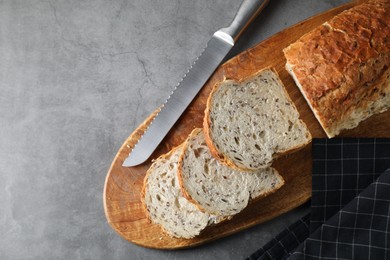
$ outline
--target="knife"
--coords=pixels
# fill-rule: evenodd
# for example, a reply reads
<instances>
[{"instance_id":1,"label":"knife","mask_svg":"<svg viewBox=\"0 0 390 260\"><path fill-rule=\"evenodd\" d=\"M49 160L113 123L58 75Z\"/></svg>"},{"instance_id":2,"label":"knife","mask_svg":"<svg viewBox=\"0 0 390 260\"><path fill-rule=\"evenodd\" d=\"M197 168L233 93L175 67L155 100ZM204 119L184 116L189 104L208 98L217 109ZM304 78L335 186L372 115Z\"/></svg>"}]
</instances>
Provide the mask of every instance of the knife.
<instances>
[{"instance_id":1,"label":"knife","mask_svg":"<svg viewBox=\"0 0 390 260\"><path fill-rule=\"evenodd\" d=\"M244 30L263 9L270 0L244 0L241 5L235 17L229 27L223 28L215 32L200 56L196 60L159 110L157 114L128 156L122 166L126 167L139 165L147 160L169 131L197 94L226 56L232 48L238 38Z\"/></svg>"}]
</instances>

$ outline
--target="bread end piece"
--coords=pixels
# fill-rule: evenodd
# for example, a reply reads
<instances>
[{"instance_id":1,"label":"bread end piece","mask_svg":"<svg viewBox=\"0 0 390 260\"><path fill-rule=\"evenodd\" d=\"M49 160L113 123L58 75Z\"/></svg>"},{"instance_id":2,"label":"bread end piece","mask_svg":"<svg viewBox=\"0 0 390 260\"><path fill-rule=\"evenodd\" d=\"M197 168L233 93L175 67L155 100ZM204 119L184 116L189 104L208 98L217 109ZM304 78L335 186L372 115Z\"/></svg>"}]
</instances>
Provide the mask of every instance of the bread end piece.
<instances>
[{"instance_id":1,"label":"bread end piece","mask_svg":"<svg viewBox=\"0 0 390 260\"><path fill-rule=\"evenodd\" d=\"M386 111L390 105L390 47L389 43L390 25L390 1L370 1L358 5L339 14L327 22L309 32L283 50L287 61L286 68L291 75L310 106L314 114L329 138L336 136L343 130L355 128L360 122L375 114Z\"/></svg>"}]
</instances>

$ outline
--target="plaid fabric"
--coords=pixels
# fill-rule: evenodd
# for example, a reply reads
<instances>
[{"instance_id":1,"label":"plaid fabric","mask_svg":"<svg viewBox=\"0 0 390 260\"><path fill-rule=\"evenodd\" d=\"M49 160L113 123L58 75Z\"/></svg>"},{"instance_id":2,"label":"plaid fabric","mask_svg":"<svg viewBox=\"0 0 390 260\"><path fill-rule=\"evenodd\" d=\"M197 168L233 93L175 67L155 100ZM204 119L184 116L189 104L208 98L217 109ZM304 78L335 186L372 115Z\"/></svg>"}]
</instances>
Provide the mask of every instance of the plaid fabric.
<instances>
[{"instance_id":1,"label":"plaid fabric","mask_svg":"<svg viewBox=\"0 0 390 260\"><path fill-rule=\"evenodd\" d=\"M288 227L264 246L250 256L245 260L257 260L280 259L284 259L289 256L291 251L292 251L296 248L308 237L309 233L310 214L307 214L301 219Z\"/></svg>"},{"instance_id":2,"label":"plaid fabric","mask_svg":"<svg viewBox=\"0 0 390 260\"><path fill-rule=\"evenodd\" d=\"M344 139L317 139L313 140L313 171L312 188L311 211L310 230L313 232L354 198L390 166L390 139Z\"/></svg>"},{"instance_id":3,"label":"plaid fabric","mask_svg":"<svg viewBox=\"0 0 390 260\"><path fill-rule=\"evenodd\" d=\"M390 259L390 170L387 170L373 183L337 213L322 225L303 242L295 251L289 259L373 259Z\"/></svg>"},{"instance_id":4,"label":"plaid fabric","mask_svg":"<svg viewBox=\"0 0 390 260\"><path fill-rule=\"evenodd\" d=\"M311 204L310 229L313 233L306 239L309 233L296 239L295 230L303 230L308 223L309 215L305 217L285 230L266 245L247 259L287 259L292 253L291 248L296 247L298 241L306 240L295 251L290 259L339 259L344 257L348 259L362 257L362 259L385 259L390 256L386 249L390 246L387 241L390 241L388 220L383 217L390 215L388 201L380 199L377 195L383 196L377 192L379 186L386 187L386 178L379 183L370 184L390 166L390 139L314 139L313 144L313 190ZM355 197L368 186L367 194L362 197ZM385 245L381 244L375 244L375 237L382 241L386 241ZM380 192L385 192L385 188L380 188ZM378 235L378 230L382 230L382 235ZM365 249L365 254L359 252ZM360 223L368 224L363 227ZM386 214L381 213L387 210ZM351 226L355 221L356 225Z\"/></svg>"}]
</instances>

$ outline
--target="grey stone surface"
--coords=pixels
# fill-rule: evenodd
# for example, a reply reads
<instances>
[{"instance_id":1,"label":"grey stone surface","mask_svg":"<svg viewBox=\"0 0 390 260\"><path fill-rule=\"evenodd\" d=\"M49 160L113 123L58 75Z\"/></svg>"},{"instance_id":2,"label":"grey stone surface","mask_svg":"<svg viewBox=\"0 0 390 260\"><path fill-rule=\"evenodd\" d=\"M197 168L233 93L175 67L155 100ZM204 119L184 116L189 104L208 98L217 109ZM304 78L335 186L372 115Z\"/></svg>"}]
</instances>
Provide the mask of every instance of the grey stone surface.
<instances>
[{"instance_id":1,"label":"grey stone surface","mask_svg":"<svg viewBox=\"0 0 390 260\"><path fill-rule=\"evenodd\" d=\"M266 223L197 248L175 251L162 251L143 248L127 242L116 234L107 223L104 214L102 200L103 185L108 167L122 143L140 122L163 102L215 30L231 21L241 1L229 0L196 1L168 0L122 0L67 0L2 0L0 4L0 242L0 259L243 259L308 210L307 205ZM243 36L233 51L232 56L285 28L310 16L343 3L345 0L322 1L306 0L272 0L270 4Z\"/></svg>"}]
</instances>

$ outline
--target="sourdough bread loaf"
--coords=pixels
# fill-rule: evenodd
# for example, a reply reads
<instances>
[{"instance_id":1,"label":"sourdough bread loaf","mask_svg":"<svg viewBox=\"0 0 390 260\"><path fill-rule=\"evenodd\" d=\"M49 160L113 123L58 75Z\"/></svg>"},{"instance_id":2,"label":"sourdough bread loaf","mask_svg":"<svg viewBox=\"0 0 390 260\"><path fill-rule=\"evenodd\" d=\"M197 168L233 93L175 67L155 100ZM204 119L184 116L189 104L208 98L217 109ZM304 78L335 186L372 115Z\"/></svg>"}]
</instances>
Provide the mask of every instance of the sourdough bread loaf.
<instances>
[{"instance_id":1,"label":"sourdough bread loaf","mask_svg":"<svg viewBox=\"0 0 390 260\"><path fill-rule=\"evenodd\" d=\"M238 82L231 80L226 80L214 87L208 99L205 112L204 127L206 142L210 149L211 153L223 163L234 168L244 170L254 170L269 167L273 159L281 154L303 147L311 141L311 136L304 122L299 119L299 113L285 90L276 72L270 69L265 69L253 76Z\"/></svg>"},{"instance_id":2,"label":"sourdough bread loaf","mask_svg":"<svg viewBox=\"0 0 390 260\"><path fill-rule=\"evenodd\" d=\"M284 180L275 169L271 168L262 169L252 172L244 172L236 170L222 164L212 156L206 143L202 129L194 129L185 142L182 155L180 156L178 169L179 175L179 182L185 197L198 206L202 211L220 216L232 216L243 210L251 199L260 198L272 193L278 189L284 184Z\"/></svg>"},{"instance_id":3,"label":"sourdough bread loaf","mask_svg":"<svg viewBox=\"0 0 390 260\"><path fill-rule=\"evenodd\" d=\"M350 129L355 127L363 120L374 114L382 112L388 109L390 105L390 1L371 1L354 7L339 14L329 21L303 36L296 42L283 50L287 60L286 68L294 79L328 137L334 137L344 129Z\"/></svg>"},{"instance_id":4,"label":"sourdough bread loaf","mask_svg":"<svg viewBox=\"0 0 390 260\"><path fill-rule=\"evenodd\" d=\"M158 158L151 166L147 172L145 178L141 198L146 214L152 222L160 225L165 232L171 236L179 238L191 238L197 235L207 226L221 221L225 219L202 212L192 203L187 200L182 194L177 175L178 160L182 151L182 146L179 146L168 153Z\"/></svg>"}]
</instances>

